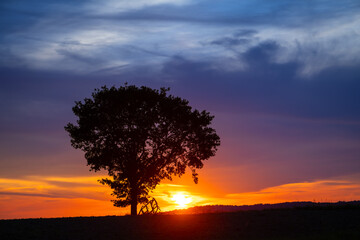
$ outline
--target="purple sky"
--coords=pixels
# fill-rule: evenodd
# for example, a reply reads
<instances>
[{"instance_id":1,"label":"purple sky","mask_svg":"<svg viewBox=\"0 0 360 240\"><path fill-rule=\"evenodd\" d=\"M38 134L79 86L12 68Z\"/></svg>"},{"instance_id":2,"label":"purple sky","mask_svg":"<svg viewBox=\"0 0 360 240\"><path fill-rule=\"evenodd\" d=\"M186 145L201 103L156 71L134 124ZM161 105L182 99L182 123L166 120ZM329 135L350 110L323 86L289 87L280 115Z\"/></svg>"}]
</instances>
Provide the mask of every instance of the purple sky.
<instances>
[{"instance_id":1,"label":"purple sky","mask_svg":"<svg viewBox=\"0 0 360 240\"><path fill-rule=\"evenodd\" d=\"M101 1L35 1L16 0L0 2L0 177L4 179L21 179L31 176L90 176L82 152L72 149L64 126L75 119L71 109L75 101L88 97L94 89L106 84L120 86L125 82L157 88L163 86L172 88L170 93L190 100L191 105L200 110L205 109L215 115L214 126L223 141L217 156L205 163L206 175L229 193L255 191L288 183L309 182L327 179L350 179L360 182L360 2L355 0L333 1L236 1L176 0L124 1L107 0Z\"/></svg>"}]
</instances>

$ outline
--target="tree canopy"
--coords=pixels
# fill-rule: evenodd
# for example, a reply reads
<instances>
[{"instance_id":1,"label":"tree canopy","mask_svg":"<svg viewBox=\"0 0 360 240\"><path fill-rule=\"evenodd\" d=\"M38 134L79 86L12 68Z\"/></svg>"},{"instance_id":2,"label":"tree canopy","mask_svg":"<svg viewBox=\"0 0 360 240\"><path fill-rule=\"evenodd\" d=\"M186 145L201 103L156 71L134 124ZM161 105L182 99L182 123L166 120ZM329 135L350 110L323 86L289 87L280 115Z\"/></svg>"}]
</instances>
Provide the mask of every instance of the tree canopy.
<instances>
[{"instance_id":1,"label":"tree canopy","mask_svg":"<svg viewBox=\"0 0 360 240\"><path fill-rule=\"evenodd\" d=\"M114 205L120 207L131 205L131 215L137 215L137 203L145 203L149 196L149 191L153 190L163 179L171 179L173 175L181 176L185 171L187 167L191 169L194 182L198 183L198 176L196 169L203 168L203 161L215 155L217 148L220 144L220 139L215 130L210 127L213 117L206 111L193 110L188 101L168 94L168 89L162 88L158 90L149 88L144 86L140 87L124 85L118 88L114 87L97 89L92 93L92 98L86 98L82 101L76 101L72 111L78 118L76 124L68 123L65 127L71 138L71 143L74 148L83 150L91 170L98 171L102 169L107 170L112 179L105 178L99 182L110 186L113 190L113 194L116 198Z\"/></svg>"}]
</instances>

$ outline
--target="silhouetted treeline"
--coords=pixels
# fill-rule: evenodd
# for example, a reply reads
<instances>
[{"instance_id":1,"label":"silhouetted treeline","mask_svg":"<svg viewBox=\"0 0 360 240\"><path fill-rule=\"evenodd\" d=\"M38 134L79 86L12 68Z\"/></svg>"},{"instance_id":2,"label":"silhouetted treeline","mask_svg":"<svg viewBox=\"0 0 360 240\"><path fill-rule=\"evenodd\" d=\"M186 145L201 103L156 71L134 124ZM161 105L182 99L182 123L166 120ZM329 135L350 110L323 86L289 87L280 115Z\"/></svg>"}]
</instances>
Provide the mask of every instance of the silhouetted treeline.
<instances>
[{"instance_id":1,"label":"silhouetted treeline","mask_svg":"<svg viewBox=\"0 0 360 240\"><path fill-rule=\"evenodd\" d=\"M327 209L354 208L360 208L360 201L352 201L348 202L340 201L335 203L323 202L289 202L273 204L266 204L244 205L240 206L234 205L216 205L198 206L186 209L180 209L162 213L163 214L192 214L207 213L230 212L244 211L255 210L277 209L306 208Z\"/></svg>"}]
</instances>

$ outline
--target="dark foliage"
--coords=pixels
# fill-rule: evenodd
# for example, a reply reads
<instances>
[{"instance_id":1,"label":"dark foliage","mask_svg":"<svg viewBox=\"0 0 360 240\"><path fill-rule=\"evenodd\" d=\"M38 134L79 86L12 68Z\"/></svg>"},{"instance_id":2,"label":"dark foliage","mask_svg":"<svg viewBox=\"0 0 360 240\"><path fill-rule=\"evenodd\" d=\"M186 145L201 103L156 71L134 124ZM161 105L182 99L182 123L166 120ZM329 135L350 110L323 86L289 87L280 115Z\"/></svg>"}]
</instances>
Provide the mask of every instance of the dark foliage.
<instances>
[{"instance_id":1,"label":"dark foliage","mask_svg":"<svg viewBox=\"0 0 360 240\"><path fill-rule=\"evenodd\" d=\"M130 205L132 214L136 215L136 207L138 203L145 203L148 198L149 191L154 189L162 179L171 179L172 175L182 176L188 166L191 170L193 178L196 184L198 180L196 169L203 167L203 161L215 155L220 140L214 129L210 127L213 116L205 111L192 110L187 100L167 94L168 89L155 90L147 87L125 86L117 88L113 87L109 88L105 86L94 91L91 98L87 98L82 102L76 102L73 111L78 118L77 124L68 123L65 129L70 134L72 147L85 151L85 157L91 170L97 171L103 169L107 170L112 179L102 179L100 183L108 185L113 189L113 194L118 199L114 200L114 206L123 207Z\"/></svg>"}]
</instances>

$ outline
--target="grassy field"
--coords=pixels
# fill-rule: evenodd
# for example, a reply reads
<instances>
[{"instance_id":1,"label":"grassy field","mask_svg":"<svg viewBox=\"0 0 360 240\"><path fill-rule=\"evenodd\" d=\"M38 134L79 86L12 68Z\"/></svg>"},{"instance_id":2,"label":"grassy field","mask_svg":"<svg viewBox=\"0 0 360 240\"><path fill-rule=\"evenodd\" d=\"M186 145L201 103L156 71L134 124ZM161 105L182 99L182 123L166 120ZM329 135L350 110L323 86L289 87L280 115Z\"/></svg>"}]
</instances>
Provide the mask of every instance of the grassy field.
<instances>
[{"instance_id":1,"label":"grassy field","mask_svg":"<svg viewBox=\"0 0 360 240\"><path fill-rule=\"evenodd\" d=\"M351 209L313 208L303 209L279 209L273 210L251 211L189 215L173 215L139 216L135 217L127 216L89 217L67 218L42 219L0 220L0 239L4 240L21 239L34 239L38 240L45 239L93 240L104 239L201 239L270 239L278 240L285 239L324 239L328 240L335 239L360 239L360 208Z\"/></svg>"}]
</instances>

